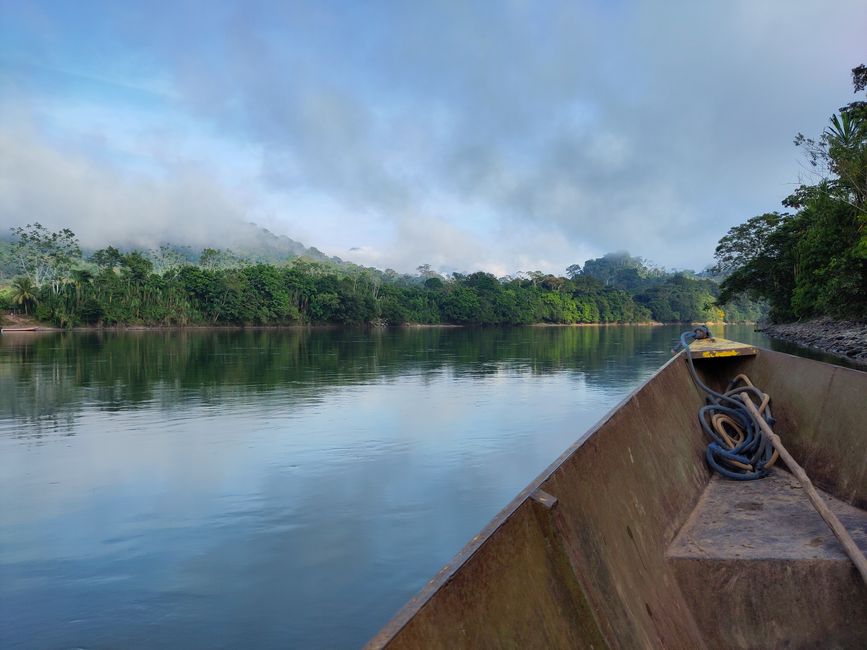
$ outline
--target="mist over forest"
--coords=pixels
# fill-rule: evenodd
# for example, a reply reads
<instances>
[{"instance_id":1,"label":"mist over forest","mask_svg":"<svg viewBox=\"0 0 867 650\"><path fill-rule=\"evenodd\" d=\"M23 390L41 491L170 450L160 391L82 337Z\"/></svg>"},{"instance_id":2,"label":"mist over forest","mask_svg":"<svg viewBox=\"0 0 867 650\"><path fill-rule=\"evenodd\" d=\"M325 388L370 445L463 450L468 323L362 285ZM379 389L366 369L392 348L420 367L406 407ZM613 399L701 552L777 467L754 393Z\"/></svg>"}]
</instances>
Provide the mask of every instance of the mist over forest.
<instances>
[{"instance_id":1,"label":"mist over forest","mask_svg":"<svg viewBox=\"0 0 867 650\"><path fill-rule=\"evenodd\" d=\"M720 306L718 279L708 273L670 272L621 251L568 266L564 276L532 270L498 278L486 272L440 274L425 263L413 275L364 267L319 254L290 240L259 231L259 240L267 245L243 252L209 247L198 251L190 247L164 245L154 250L124 250L111 246L85 254L72 230L52 231L37 223L13 229L14 241L0 248L3 273L19 273L9 290L0 295L5 305L63 327L142 324L147 325L280 325L320 323L402 325L406 323L486 325L719 321L757 320L762 314L762 304L737 297Z\"/></svg>"}]
</instances>

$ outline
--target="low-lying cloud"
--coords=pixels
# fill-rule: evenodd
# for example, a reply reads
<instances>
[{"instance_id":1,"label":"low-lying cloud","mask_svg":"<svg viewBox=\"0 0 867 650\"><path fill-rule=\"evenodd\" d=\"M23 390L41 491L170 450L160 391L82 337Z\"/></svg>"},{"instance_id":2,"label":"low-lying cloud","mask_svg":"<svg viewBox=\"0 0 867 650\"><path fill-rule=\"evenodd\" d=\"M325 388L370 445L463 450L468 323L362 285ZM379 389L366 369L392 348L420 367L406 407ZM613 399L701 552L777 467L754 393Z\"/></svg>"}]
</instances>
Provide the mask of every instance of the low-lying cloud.
<instances>
[{"instance_id":1,"label":"low-lying cloud","mask_svg":"<svg viewBox=\"0 0 867 650\"><path fill-rule=\"evenodd\" d=\"M243 222L243 213L201 169L168 169L166 178L149 178L124 173L111 165L51 147L31 131L21 130L15 133L0 130L0 227L8 233L8 228L38 221L50 229L71 228L85 247L96 248L108 244L154 248L166 242L195 246L214 245L236 235Z\"/></svg>"},{"instance_id":2,"label":"low-lying cloud","mask_svg":"<svg viewBox=\"0 0 867 650\"><path fill-rule=\"evenodd\" d=\"M795 132L819 133L832 110L850 98L848 69L862 61L867 5L850 0L829 11L825 3L742 2L719 5L683 2L633 3L406 3L345 6L340 12L321 4L224 3L217 9L192 3L161 14L135 3L86 14L95 39L123 49L124 58L148 59L170 89L168 108L208 126L226 145L227 155L178 167L158 160L164 171L158 178L134 177L66 151L4 135L13 191L0 199L0 221L38 213L58 224L79 223L81 237L180 239L191 242L267 207L270 225L323 250L359 261L407 271L425 262L443 269L553 270L611 250L626 249L664 265L700 267L711 261L715 241L732 225L777 205L798 181L799 153L790 143ZM243 196L216 180L231 174L233 145L254 152L257 176ZM316 200L331 205L326 219L304 211Z\"/></svg>"}]
</instances>

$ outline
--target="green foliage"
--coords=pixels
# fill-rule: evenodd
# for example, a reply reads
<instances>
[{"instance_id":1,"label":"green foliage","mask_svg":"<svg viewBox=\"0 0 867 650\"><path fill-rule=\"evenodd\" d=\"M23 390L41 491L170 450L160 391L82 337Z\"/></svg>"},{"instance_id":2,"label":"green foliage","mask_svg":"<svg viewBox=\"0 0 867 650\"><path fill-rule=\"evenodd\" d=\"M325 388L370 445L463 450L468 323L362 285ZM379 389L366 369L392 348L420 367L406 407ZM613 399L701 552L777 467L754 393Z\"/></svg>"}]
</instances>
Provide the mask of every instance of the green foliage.
<instances>
[{"instance_id":1,"label":"green foliage","mask_svg":"<svg viewBox=\"0 0 867 650\"><path fill-rule=\"evenodd\" d=\"M708 280L697 280L689 278L681 273L673 277L671 281L648 289L636 297L639 302L647 307L663 321L667 322L686 321L719 321L724 314L720 314L715 306L714 283Z\"/></svg>"},{"instance_id":2,"label":"green foliage","mask_svg":"<svg viewBox=\"0 0 867 650\"><path fill-rule=\"evenodd\" d=\"M0 239L0 281L14 276L17 271L17 266L14 259L12 243Z\"/></svg>"},{"instance_id":3,"label":"green foliage","mask_svg":"<svg viewBox=\"0 0 867 650\"><path fill-rule=\"evenodd\" d=\"M14 237L11 254L20 274L28 278L34 287L39 288L49 283L56 292L67 276L74 260L80 258L81 251L75 235L67 228L53 233L37 222L20 227L11 228Z\"/></svg>"},{"instance_id":4,"label":"green foliage","mask_svg":"<svg viewBox=\"0 0 867 650\"><path fill-rule=\"evenodd\" d=\"M545 323L560 324L720 319L724 314L712 305L719 290L714 282L684 274L666 273L624 253L588 261L585 266L571 265L568 278L536 272L502 280L483 272L444 278L423 264L417 276L297 258L284 265L245 262L227 252L208 249L199 257L199 264L166 262L172 257L165 246L160 257L138 251L123 252L109 246L92 254L88 260L69 255L63 275L40 287L24 276L15 282L26 282L25 293L9 293L10 307L62 326L136 324L157 325L220 324L282 325L297 323L446 323L488 325ZM728 319L756 319L756 305L742 298Z\"/></svg>"},{"instance_id":5,"label":"green foliage","mask_svg":"<svg viewBox=\"0 0 867 650\"><path fill-rule=\"evenodd\" d=\"M631 322L670 319L692 320L710 317L706 305L714 294L715 283L679 275L655 275L655 286L635 296L617 283L632 287L632 275L609 277L609 286L584 273L575 273L572 279L539 273L501 280L488 273L458 274L447 280L428 272L417 277L383 274L368 269L331 267L301 259L284 266L266 264L226 267L184 265L157 274L150 259L138 251L123 254L109 247L93 254L89 261L95 266L74 268L59 289L31 287L33 302L20 303L28 310L37 305L37 316L65 327L83 324L216 324L367 323L380 320L390 324L415 323L497 324ZM646 281L643 265L640 276Z\"/></svg>"},{"instance_id":6,"label":"green foliage","mask_svg":"<svg viewBox=\"0 0 867 650\"><path fill-rule=\"evenodd\" d=\"M13 305L24 310L24 314L29 314L33 307L38 304L37 292L37 288L31 279L26 276L16 278L12 283L9 300Z\"/></svg>"},{"instance_id":7,"label":"green foliage","mask_svg":"<svg viewBox=\"0 0 867 650\"><path fill-rule=\"evenodd\" d=\"M830 118L829 125L817 140L798 135L794 143L805 148L810 163L821 176L815 185L802 185L782 203L795 213L769 213L755 217L729 231L716 248L717 270L728 275L722 283L721 300L731 300L741 293L768 301L773 319L781 320L828 315L843 318L867 319L867 102L852 102ZM865 65L852 70L855 92L864 91L867 74Z\"/></svg>"},{"instance_id":8,"label":"green foliage","mask_svg":"<svg viewBox=\"0 0 867 650\"><path fill-rule=\"evenodd\" d=\"M42 321L48 321L54 319L55 312L49 304L45 303L37 304L34 314L35 318Z\"/></svg>"},{"instance_id":9,"label":"green foliage","mask_svg":"<svg viewBox=\"0 0 867 650\"><path fill-rule=\"evenodd\" d=\"M212 248L204 248L201 253L198 260L198 265L203 268L210 270L217 270L235 268L247 264L246 260L229 250L216 249Z\"/></svg>"},{"instance_id":10,"label":"green foliage","mask_svg":"<svg viewBox=\"0 0 867 650\"><path fill-rule=\"evenodd\" d=\"M62 273L56 273L52 284L28 285L31 298L12 306L61 326L137 324L156 325L215 324L283 325L297 323L446 323L485 325L546 323L561 324L721 319L725 314L712 305L719 289L714 282L681 273L666 273L622 252L568 267L567 278L535 271L512 278L498 278L484 271L444 278L425 265L419 266L417 276L302 258L279 265L247 262L227 251L207 249L191 264L192 255L166 245L156 252L121 251L111 246L94 252L87 261L69 251ZM755 306L744 299L733 313L740 319L755 319ZM72 232L61 231L69 241L75 241Z\"/></svg>"},{"instance_id":11,"label":"green foliage","mask_svg":"<svg viewBox=\"0 0 867 650\"><path fill-rule=\"evenodd\" d=\"M580 264L573 264L568 266L566 270L566 276L569 278L574 280L577 277L581 275L582 269Z\"/></svg>"},{"instance_id":12,"label":"green foliage","mask_svg":"<svg viewBox=\"0 0 867 650\"><path fill-rule=\"evenodd\" d=\"M90 259L91 263L95 264L100 269L117 269L122 265L123 257L119 250L112 246L94 252Z\"/></svg>"},{"instance_id":13,"label":"green foliage","mask_svg":"<svg viewBox=\"0 0 867 650\"><path fill-rule=\"evenodd\" d=\"M667 274L660 269L649 266L647 262L641 258L631 256L626 252L608 253L601 258L585 261L582 274L599 279L605 286L612 285L631 290L635 290L664 278ZM575 265L566 270L570 277L575 277L570 271Z\"/></svg>"}]
</instances>

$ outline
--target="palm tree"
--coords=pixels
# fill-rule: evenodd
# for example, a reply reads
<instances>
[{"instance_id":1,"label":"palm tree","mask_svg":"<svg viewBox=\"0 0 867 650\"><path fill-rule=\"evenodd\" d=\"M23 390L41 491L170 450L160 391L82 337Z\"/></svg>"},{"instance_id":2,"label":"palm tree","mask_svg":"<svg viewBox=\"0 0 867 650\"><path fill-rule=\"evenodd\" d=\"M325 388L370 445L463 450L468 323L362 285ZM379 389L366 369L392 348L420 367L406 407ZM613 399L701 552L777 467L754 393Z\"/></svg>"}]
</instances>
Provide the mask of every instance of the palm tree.
<instances>
[{"instance_id":1,"label":"palm tree","mask_svg":"<svg viewBox=\"0 0 867 650\"><path fill-rule=\"evenodd\" d=\"M831 125L825 129L823 134L831 169L850 184L855 193L855 200L853 204L864 216L864 203L867 198L867 121L848 111L841 111L840 115L833 115L830 120Z\"/></svg>"},{"instance_id":2,"label":"palm tree","mask_svg":"<svg viewBox=\"0 0 867 650\"><path fill-rule=\"evenodd\" d=\"M25 315L29 313L29 306L37 304L36 288L31 279L27 277L18 277L12 283L12 302L23 307Z\"/></svg>"},{"instance_id":3,"label":"palm tree","mask_svg":"<svg viewBox=\"0 0 867 650\"><path fill-rule=\"evenodd\" d=\"M75 301L76 307L80 307L82 300L82 295L84 288L88 285L90 285L93 279L93 274L89 271L85 269L76 269L71 271L70 278L70 282L74 288L75 296Z\"/></svg>"}]
</instances>

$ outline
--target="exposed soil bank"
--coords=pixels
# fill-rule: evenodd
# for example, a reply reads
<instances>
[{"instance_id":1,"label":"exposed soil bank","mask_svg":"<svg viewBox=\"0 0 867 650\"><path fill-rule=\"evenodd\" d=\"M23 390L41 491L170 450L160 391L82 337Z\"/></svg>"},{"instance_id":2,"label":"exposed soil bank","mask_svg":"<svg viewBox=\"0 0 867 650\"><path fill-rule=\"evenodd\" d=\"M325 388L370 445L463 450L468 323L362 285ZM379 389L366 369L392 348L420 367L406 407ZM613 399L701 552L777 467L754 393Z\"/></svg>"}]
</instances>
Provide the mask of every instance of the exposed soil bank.
<instances>
[{"instance_id":1,"label":"exposed soil bank","mask_svg":"<svg viewBox=\"0 0 867 650\"><path fill-rule=\"evenodd\" d=\"M767 325L763 330L769 336L837 355L860 364L867 366L867 322L837 321L830 319L820 319L803 322Z\"/></svg>"}]
</instances>

